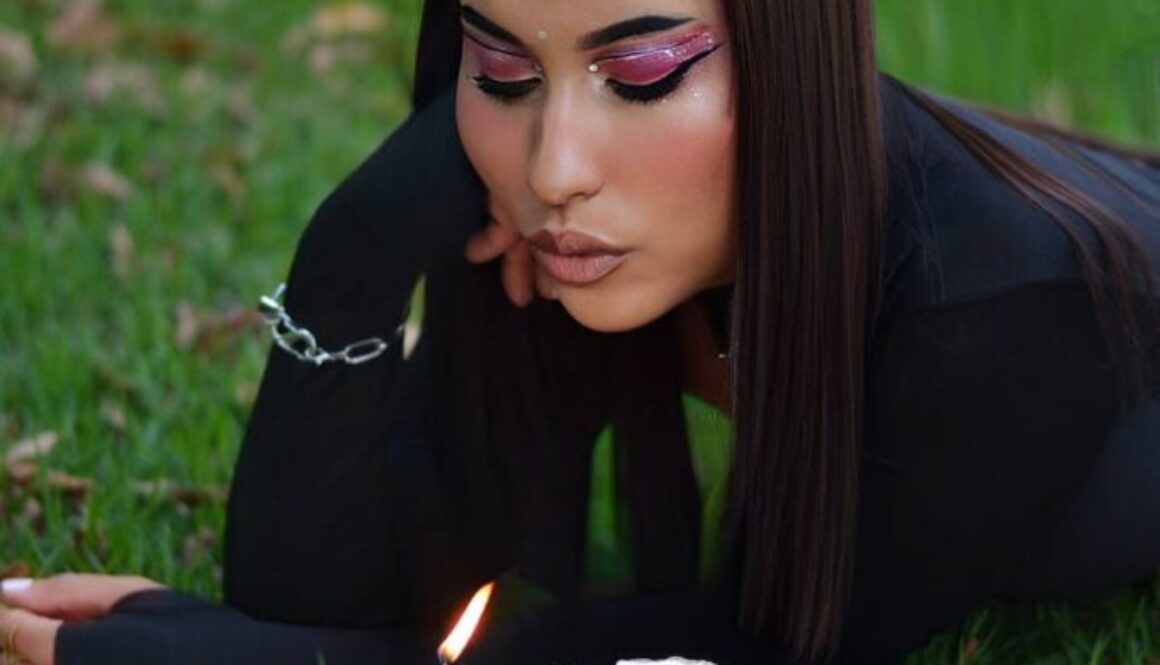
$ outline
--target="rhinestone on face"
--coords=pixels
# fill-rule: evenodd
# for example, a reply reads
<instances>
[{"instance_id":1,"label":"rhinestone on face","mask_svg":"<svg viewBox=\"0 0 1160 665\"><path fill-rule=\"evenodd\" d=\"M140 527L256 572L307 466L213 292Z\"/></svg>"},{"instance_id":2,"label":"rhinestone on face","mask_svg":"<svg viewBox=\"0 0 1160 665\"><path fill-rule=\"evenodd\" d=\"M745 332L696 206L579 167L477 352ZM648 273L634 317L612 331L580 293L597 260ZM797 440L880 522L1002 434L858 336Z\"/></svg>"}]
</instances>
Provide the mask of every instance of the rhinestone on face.
<instances>
[{"instance_id":1,"label":"rhinestone on face","mask_svg":"<svg viewBox=\"0 0 1160 665\"><path fill-rule=\"evenodd\" d=\"M588 70L593 73L597 73L599 71L599 67L598 65L594 63L589 65Z\"/></svg>"},{"instance_id":2,"label":"rhinestone on face","mask_svg":"<svg viewBox=\"0 0 1160 665\"><path fill-rule=\"evenodd\" d=\"M541 41L547 40L549 36L548 32L542 29L537 32L537 39Z\"/></svg>"}]
</instances>

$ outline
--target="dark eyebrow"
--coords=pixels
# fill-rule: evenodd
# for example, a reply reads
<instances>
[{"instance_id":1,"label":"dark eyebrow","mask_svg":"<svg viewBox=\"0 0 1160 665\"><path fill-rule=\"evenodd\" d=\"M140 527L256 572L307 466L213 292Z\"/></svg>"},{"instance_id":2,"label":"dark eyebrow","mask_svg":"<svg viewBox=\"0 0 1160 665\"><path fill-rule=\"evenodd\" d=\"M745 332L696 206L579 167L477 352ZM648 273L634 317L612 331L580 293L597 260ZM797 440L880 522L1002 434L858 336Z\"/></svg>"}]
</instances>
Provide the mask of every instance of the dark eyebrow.
<instances>
[{"instance_id":1,"label":"dark eyebrow","mask_svg":"<svg viewBox=\"0 0 1160 665\"><path fill-rule=\"evenodd\" d=\"M692 17L670 17L649 15L639 17L616 23L583 36L579 41L580 47L585 50L592 50L631 37L666 31L692 21Z\"/></svg>"},{"instance_id":2,"label":"dark eyebrow","mask_svg":"<svg viewBox=\"0 0 1160 665\"><path fill-rule=\"evenodd\" d=\"M648 15L622 21L584 35L578 42L580 49L591 50L631 37L666 31L692 21L692 17L673 17ZM484 16L468 4L464 4L459 7L462 20L492 37L512 45L526 48L523 42L513 34Z\"/></svg>"},{"instance_id":3,"label":"dark eyebrow","mask_svg":"<svg viewBox=\"0 0 1160 665\"><path fill-rule=\"evenodd\" d=\"M523 42L513 34L485 17L476 10L468 5L465 4L460 6L460 12L462 20L485 33L497 39L516 46L524 47Z\"/></svg>"}]
</instances>

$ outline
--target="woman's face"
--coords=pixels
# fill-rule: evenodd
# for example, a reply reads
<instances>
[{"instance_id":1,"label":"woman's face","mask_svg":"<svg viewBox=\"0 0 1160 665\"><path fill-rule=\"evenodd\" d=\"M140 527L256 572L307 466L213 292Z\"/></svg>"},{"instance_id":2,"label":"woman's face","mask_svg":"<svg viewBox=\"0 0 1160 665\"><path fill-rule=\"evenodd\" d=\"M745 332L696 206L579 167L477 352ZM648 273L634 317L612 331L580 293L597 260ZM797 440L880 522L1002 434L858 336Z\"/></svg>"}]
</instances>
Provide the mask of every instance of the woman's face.
<instances>
[{"instance_id":1,"label":"woman's face","mask_svg":"<svg viewBox=\"0 0 1160 665\"><path fill-rule=\"evenodd\" d=\"M734 125L732 106L732 61L719 0L471 0L462 4L464 40L457 95L457 122L467 154L489 191L493 206L532 243L538 277L578 322L596 331L623 331L647 324L697 292L732 281L735 248L733 215ZM600 254L583 244L585 234L613 248Z\"/></svg>"}]
</instances>

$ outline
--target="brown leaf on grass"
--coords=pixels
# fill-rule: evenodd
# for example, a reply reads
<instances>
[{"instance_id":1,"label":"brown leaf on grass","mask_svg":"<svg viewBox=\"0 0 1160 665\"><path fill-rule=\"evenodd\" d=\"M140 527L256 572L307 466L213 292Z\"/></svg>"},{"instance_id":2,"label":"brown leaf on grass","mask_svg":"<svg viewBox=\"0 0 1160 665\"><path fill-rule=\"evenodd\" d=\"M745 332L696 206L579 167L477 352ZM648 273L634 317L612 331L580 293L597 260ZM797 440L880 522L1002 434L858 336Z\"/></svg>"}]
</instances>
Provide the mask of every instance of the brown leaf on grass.
<instances>
[{"instance_id":1,"label":"brown leaf on grass","mask_svg":"<svg viewBox=\"0 0 1160 665\"><path fill-rule=\"evenodd\" d=\"M38 66L38 62L29 37L23 33L0 25L0 91L20 92L27 89L34 82Z\"/></svg>"},{"instance_id":2,"label":"brown leaf on grass","mask_svg":"<svg viewBox=\"0 0 1160 665\"><path fill-rule=\"evenodd\" d=\"M964 645L962 649L962 660L965 661L970 660L977 652L981 643L977 636L971 636Z\"/></svg>"},{"instance_id":3,"label":"brown leaf on grass","mask_svg":"<svg viewBox=\"0 0 1160 665\"><path fill-rule=\"evenodd\" d=\"M66 201L74 199L80 192L88 192L121 201L132 195L134 189L132 183L109 165L98 162L91 162L75 168L71 168L56 157L49 157L42 170L40 180L40 189L47 198L54 201Z\"/></svg>"},{"instance_id":4,"label":"brown leaf on grass","mask_svg":"<svg viewBox=\"0 0 1160 665\"><path fill-rule=\"evenodd\" d=\"M0 149L9 148L22 152L29 150L39 142L45 133L46 113L42 107L0 95Z\"/></svg>"},{"instance_id":5,"label":"brown leaf on grass","mask_svg":"<svg viewBox=\"0 0 1160 665\"><path fill-rule=\"evenodd\" d=\"M92 491L96 483L91 479L50 469L45 471L41 483L40 468L35 461L7 463L0 469L6 470L9 481L15 486L26 490L59 492L69 497L85 499ZM226 503L228 496L228 488L217 486L202 487L182 485L168 479L134 481L129 484L130 491L139 498L170 501L187 508L191 508L202 505Z\"/></svg>"},{"instance_id":6,"label":"brown leaf on grass","mask_svg":"<svg viewBox=\"0 0 1160 665\"><path fill-rule=\"evenodd\" d=\"M195 345L199 351L207 352L220 345L235 341L241 333L250 330L258 330L264 321L260 313L250 308L236 305L222 311L213 311L199 310L186 301L178 304L175 311L175 328L174 339L177 346L184 349Z\"/></svg>"},{"instance_id":7,"label":"brown leaf on grass","mask_svg":"<svg viewBox=\"0 0 1160 665\"><path fill-rule=\"evenodd\" d=\"M4 459L5 463L9 465L25 462L41 458L51 453L59 440L59 435L53 431L46 431L18 442L11 446L6 453Z\"/></svg>"},{"instance_id":8,"label":"brown leaf on grass","mask_svg":"<svg viewBox=\"0 0 1160 665\"><path fill-rule=\"evenodd\" d=\"M216 541L216 534L213 529L207 526L203 526L196 532L187 536L183 541L182 553L180 558L183 566L190 567L205 559L209 556Z\"/></svg>"},{"instance_id":9,"label":"brown leaf on grass","mask_svg":"<svg viewBox=\"0 0 1160 665\"><path fill-rule=\"evenodd\" d=\"M67 495L78 496L84 496L88 494L95 483L90 479L54 470L48 470L45 474L45 489L62 492ZM36 483L38 478L38 465L34 462L16 462L5 464L9 479L19 487L29 487Z\"/></svg>"},{"instance_id":10,"label":"brown leaf on grass","mask_svg":"<svg viewBox=\"0 0 1160 665\"><path fill-rule=\"evenodd\" d=\"M82 183L88 190L119 201L124 201L132 195L134 189L132 183L108 164L97 162L89 162L81 167L79 174Z\"/></svg>"},{"instance_id":11,"label":"brown leaf on grass","mask_svg":"<svg viewBox=\"0 0 1160 665\"><path fill-rule=\"evenodd\" d=\"M0 579L30 577L32 576L32 568L26 561L18 560L10 563L0 568Z\"/></svg>"},{"instance_id":12,"label":"brown leaf on grass","mask_svg":"<svg viewBox=\"0 0 1160 665\"><path fill-rule=\"evenodd\" d=\"M366 2L350 1L330 2L318 9L311 18L310 24L314 33L324 38L332 38L344 35L363 35L376 33L385 29L390 24L390 15L380 7Z\"/></svg>"},{"instance_id":13,"label":"brown leaf on grass","mask_svg":"<svg viewBox=\"0 0 1160 665\"><path fill-rule=\"evenodd\" d=\"M131 234L126 225L118 222L111 226L108 233L108 240L112 272L117 279L123 282L129 277L133 263L134 253L134 242Z\"/></svg>"},{"instance_id":14,"label":"brown leaf on grass","mask_svg":"<svg viewBox=\"0 0 1160 665\"><path fill-rule=\"evenodd\" d=\"M215 185L235 204L244 202L248 193L248 187L236 168L230 164L223 163L212 166L210 170L211 178Z\"/></svg>"},{"instance_id":15,"label":"brown leaf on grass","mask_svg":"<svg viewBox=\"0 0 1160 665\"><path fill-rule=\"evenodd\" d=\"M109 51L118 43L122 35L122 27L103 12L101 0L71 0L62 13L52 21L47 30L47 42L52 46L61 50L86 54L97 54Z\"/></svg>"},{"instance_id":16,"label":"brown leaf on grass","mask_svg":"<svg viewBox=\"0 0 1160 665\"><path fill-rule=\"evenodd\" d=\"M155 30L139 31L135 40L150 50L171 58L183 64L187 64L205 55L208 45L203 35L187 28L167 31Z\"/></svg>"},{"instance_id":17,"label":"brown leaf on grass","mask_svg":"<svg viewBox=\"0 0 1160 665\"><path fill-rule=\"evenodd\" d=\"M46 525L43 508L38 500L32 497L28 497L24 502L16 518L18 522L21 522L27 525L38 534L43 534Z\"/></svg>"},{"instance_id":18,"label":"brown leaf on grass","mask_svg":"<svg viewBox=\"0 0 1160 665\"><path fill-rule=\"evenodd\" d=\"M131 401L134 405L139 407L143 405L142 393L141 389L131 378L116 367L102 363L96 365L93 370L94 378L102 392L112 392L123 398Z\"/></svg>"},{"instance_id":19,"label":"brown leaf on grass","mask_svg":"<svg viewBox=\"0 0 1160 665\"><path fill-rule=\"evenodd\" d=\"M99 559L103 559L109 554L109 548L107 535L104 529L99 527L92 531L86 523L80 523L73 527L72 534L74 547L77 551L89 553Z\"/></svg>"},{"instance_id":20,"label":"brown leaf on grass","mask_svg":"<svg viewBox=\"0 0 1160 665\"><path fill-rule=\"evenodd\" d=\"M250 407L256 399L258 388L257 382L249 381L241 381L234 385L233 396L234 400L237 405L243 407Z\"/></svg>"},{"instance_id":21,"label":"brown leaf on grass","mask_svg":"<svg viewBox=\"0 0 1160 665\"><path fill-rule=\"evenodd\" d=\"M187 348L194 342L202 326L199 311L187 302L180 302L175 309L175 325L174 340L177 348Z\"/></svg>"},{"instance_id":22,"label":"brown leaf on grass","mask_svg":"<svg viewBox=\"0 0 1160 665\"><path fill-rule=\"evenodd\" d=\"M54 156L48 158L42 168L39 180L39 187L43 195L51 201L65 201L73 199L76 193L76 189L73 175L60 159Z\"/></svg>"},{"instance_id":23,"label":"brown leaf on grass","mask_svg":"<svg viewBox=\"0 0 1160 665\"><path fill-rule=\"evenodd\" d=\"M117 434L124 435L126 428L126 418L123 411L119 405L109 400L104 400L101 405L101 413L104 419Z\"/></svg>"},{"instance_id":24,"label":"brown leaf on grass","mask_svg":"<svg viewBox=\"0 0 1160 665\"><path fill-rule=\"evenodd\" d=\"M356 64L368 62L372 58L373 54L370 44L363 40L346 40L338 42L325 42L318 44L311 49L309 60L309 66L312 73L316 75L325 75L331 73L338 65L347 63Z\"/></svg>"},{"instance_id":25,"label":"brown leaf on grass","mask_svg":"<svg viewBox=\"0 0 1160 665\"><path fill-rule=\"evenodd\" d=\"M144 64L117 60L100 62L90 70L85 79L83 86L85 97L89 102L96 104L105 104L115 100L129 103L149 112L159 113L165 110L165 101L154 69Z\"/></svg>"},{"instance_id":26,"label":"brown leaf on grass","mask_svg":"<svg viewBox=\"0 0 1160 665\"><path fill-rule=\"evenodd\" d=\"M190 508L206 504L220 504L226 501L228 492L225 488L213 486L205 487L186 486L180 485L168 479L157 479L159 480L138 481L133 484L133 490L139 497L149 499L160 499L172 501Z\"/></svg>"}]
</instances>

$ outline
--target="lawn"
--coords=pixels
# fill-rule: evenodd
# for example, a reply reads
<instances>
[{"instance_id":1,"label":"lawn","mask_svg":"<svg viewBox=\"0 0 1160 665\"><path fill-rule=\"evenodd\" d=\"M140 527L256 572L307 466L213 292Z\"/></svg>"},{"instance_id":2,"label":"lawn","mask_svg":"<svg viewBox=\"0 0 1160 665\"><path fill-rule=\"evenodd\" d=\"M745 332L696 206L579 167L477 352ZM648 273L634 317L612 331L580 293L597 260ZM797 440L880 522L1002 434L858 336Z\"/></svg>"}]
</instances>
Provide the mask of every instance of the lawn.
<instances>
[{"instance_id":1,"label":"lawn","mask_svg":"<svg viewBox=\"0 0 1160 665\"><path fill-rule=\"evenodd\" d=\"M404 116L419 6L416 0L388 0L378 4L210 0L3 0L0 9L0 450L0 564L42 575L65 570L136 571L198 594L219 596L223 497L269 342L251 306L285 276L297 236L319 200ZM1030 112L1129 141L1160 145L1160 4L1153 0L971 0L884 0L878 8L883 68L947 94ZM977 612L961 629L941 635L911 659L915 663L1160 663L1160 581L1152 580L1090 605L999 605Z\"/></svg>"}]
</instances>

